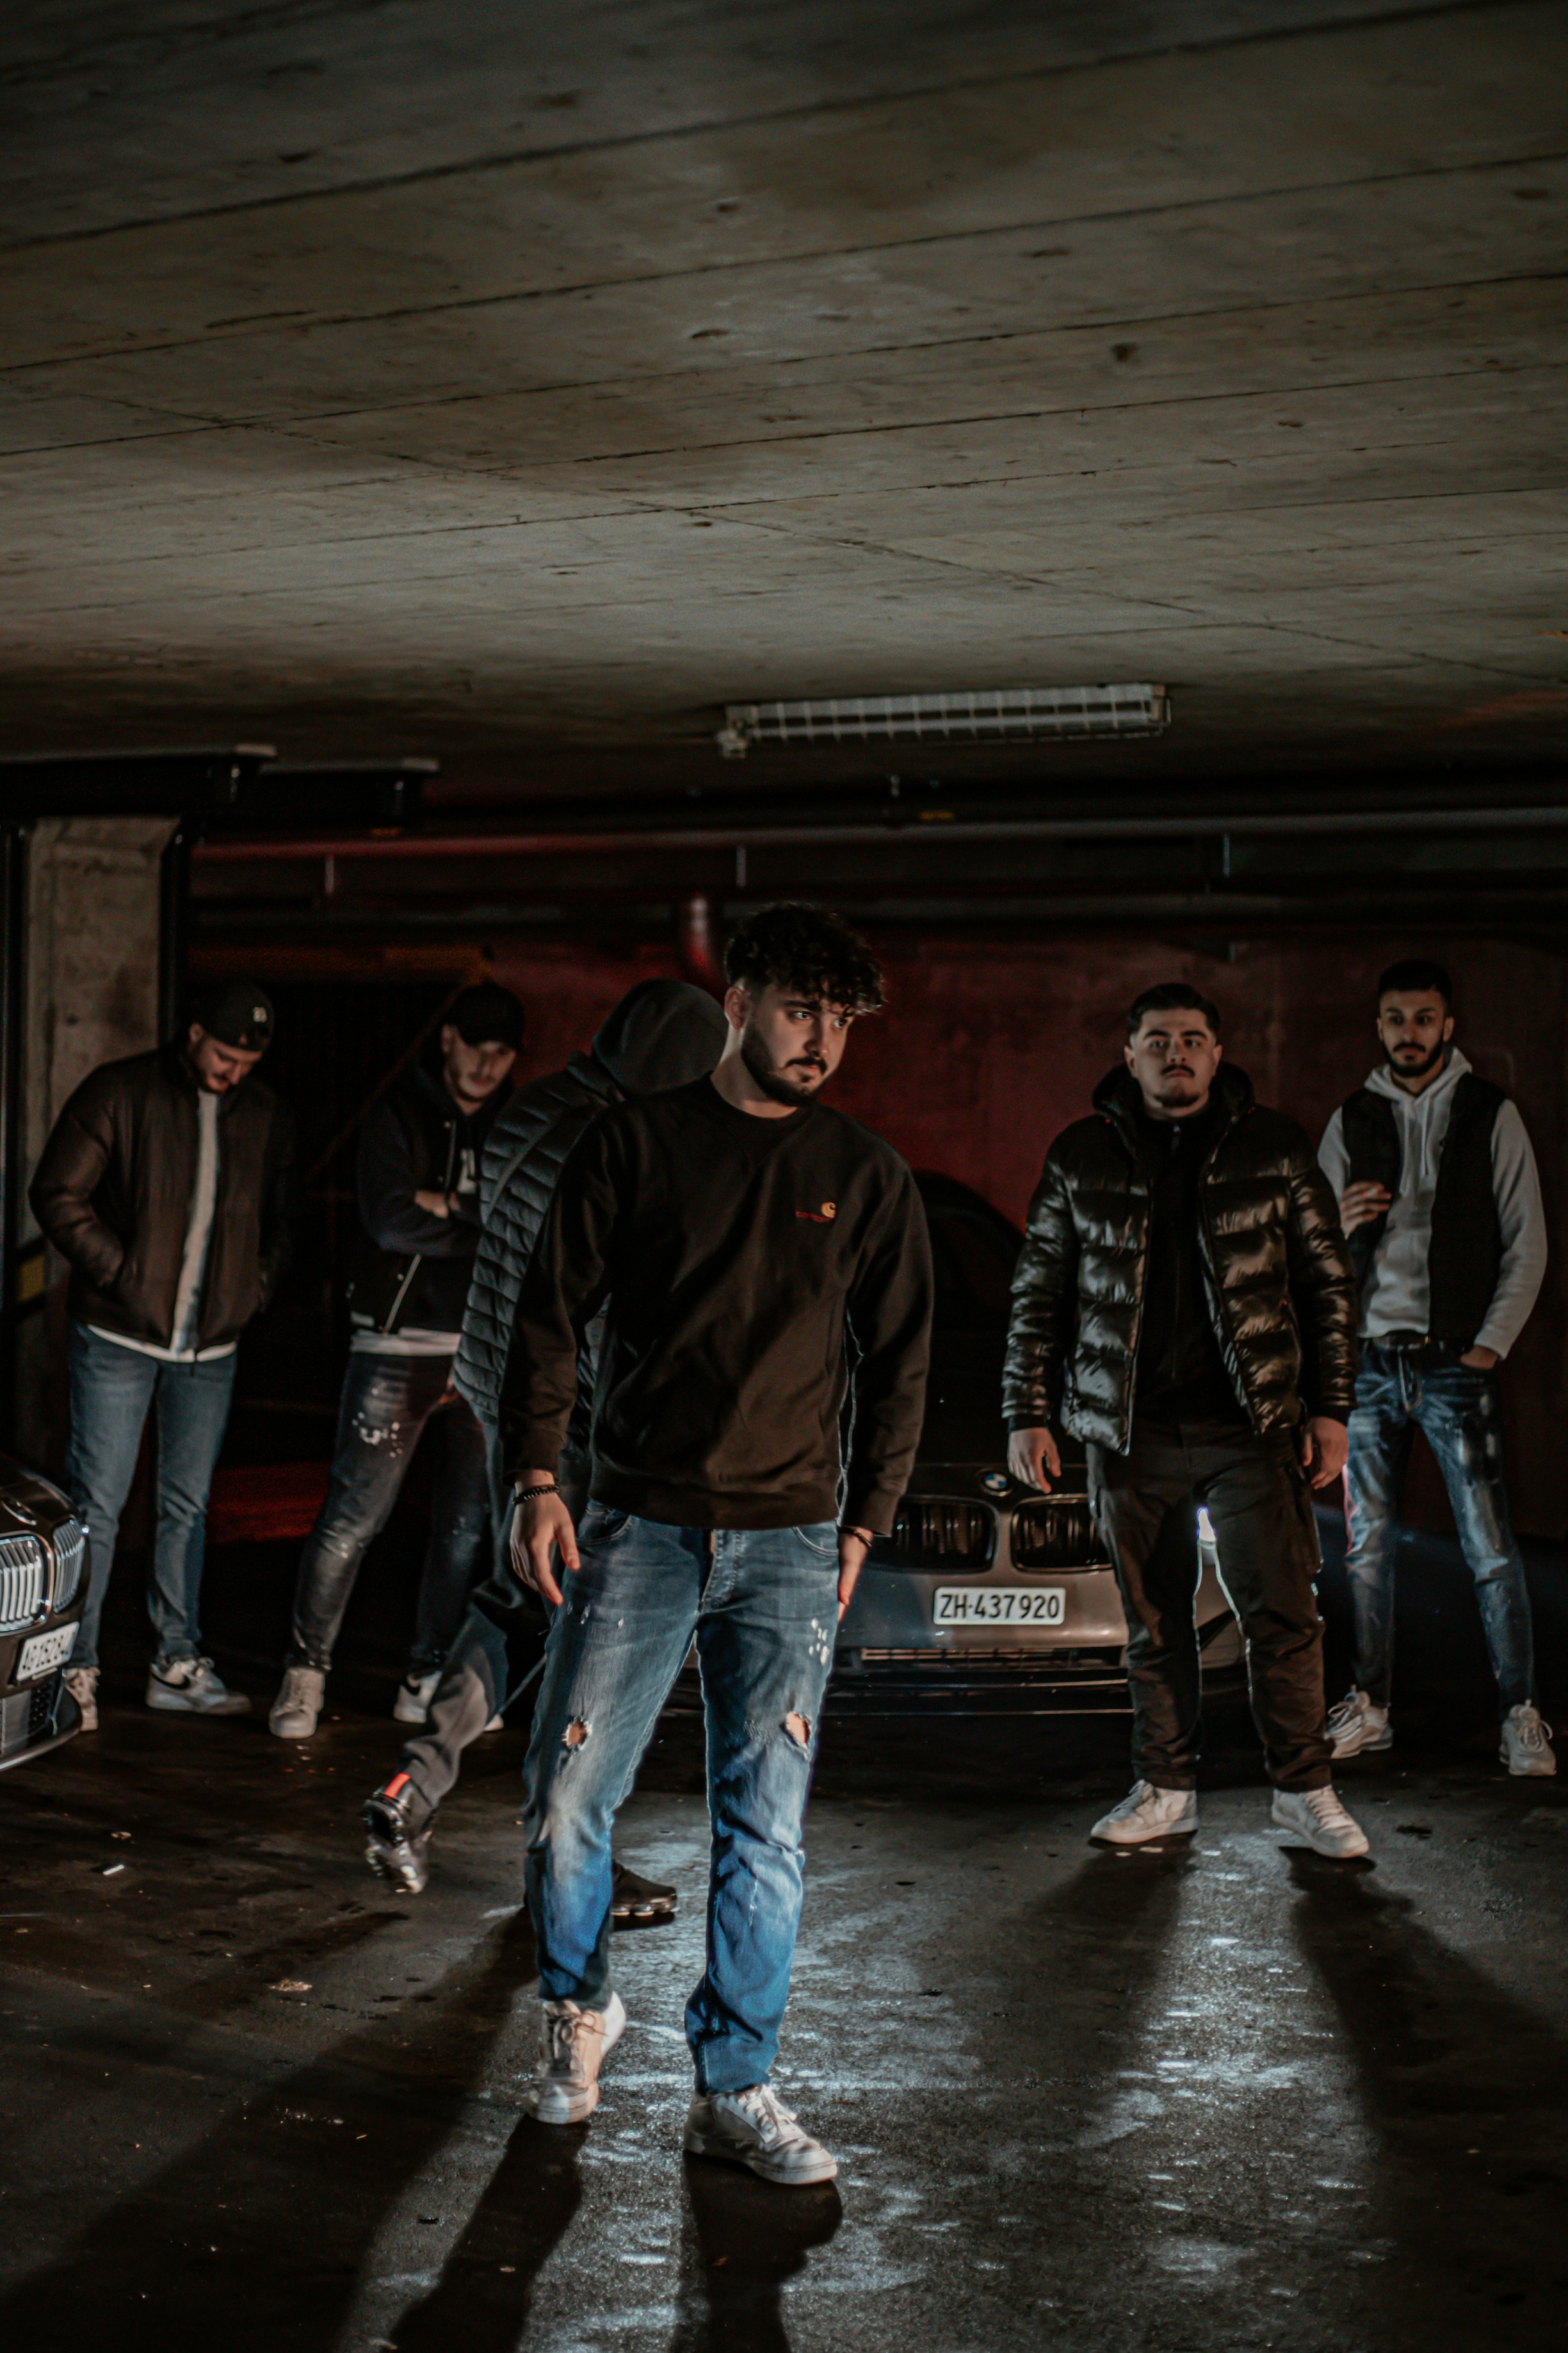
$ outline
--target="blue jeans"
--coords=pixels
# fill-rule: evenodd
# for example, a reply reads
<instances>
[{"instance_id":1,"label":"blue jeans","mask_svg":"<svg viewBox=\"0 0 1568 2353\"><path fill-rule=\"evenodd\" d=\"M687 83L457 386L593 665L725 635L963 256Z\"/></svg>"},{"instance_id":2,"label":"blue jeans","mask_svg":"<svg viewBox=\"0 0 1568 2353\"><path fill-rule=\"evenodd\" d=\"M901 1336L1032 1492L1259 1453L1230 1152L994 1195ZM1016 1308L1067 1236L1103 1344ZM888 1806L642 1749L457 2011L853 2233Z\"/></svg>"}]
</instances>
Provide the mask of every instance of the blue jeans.
<instances>
[{"instance_id":1,"label":"blue jeans","mask_svg":"<svg viewBox=\"0 0 1568 2353\"><path fill-rule=\"evenodd\" d=\"M695 1640L704 1694L711 1843L705 1973L686 2007L686 2028L700 2090L732 2091L767 2080L785 2007L804 1885L801 1829L837 1628L837 1538L833 1524L756 1532L678 1528L591 1503L579 1526L580 1570L563 1577L564 1602L552 1620L527 1765L528 1896L540 1959L542 1995L603 2010L610 1992L611 1830L675 1678Z\"/></svg>"},{"instance_id":2,"label":"blue jeans","mask_svg":"<svg viewBox=\"0 0 1568 2353\"><path fill-rule=\"evenodd\" d=\"M327 1497L303 1552L298 1572L289 1664L327 1671L364 1554L389 1518L425 1429L433 1423L440 1447L431 1501L430 1525L407 1672L412 1679L439 1668L458 1632L471 1588L486 1560L491 1510L485 1434L471 1409L447 1388L451 1356L382 1355L351 1352L345 1377Z\"/></svg>"},{"instance_id":3,"label":"blue jeans","mask_svg":"<svg viewBox=\"0 0 1568 2353\"><path fill-rule=\"evenodd\" d=\"M235 1354L203 1363L170 1364L109 1341L73 1319L68 1335L69 1434L66 1464L66 1485L89 1533L89 1595L72 1666L97 1666L100 1620L117 1543L120 1517L133 1477L149 1407L156 1407L155 1532L149 1607L161 1661L187 1659L199 1655L199 1597L205 1562L206 1510L212 1476L228 1418L237 1359Z\"/></svg>"},{"instance_id":4,"label":"blue jeans","mask_svg":"<svg viewBox=\"0 0 1568 2353\"><path fill-rule=\"evenodd\" d=\"M1465 1366L1453 1350L1433 1344L1421 1347L1390 1347L1365 1342L1349 1430L1348 1485L1350 1539L1346 1566L1352 1600L1355 1683L1378 1707L1389 1704L1394 1637L1394 1577L1400 1504L1414 1429L1419 1427L1432 1449L1447 1489L1464 1557L1473 1577L1502 1712L1534 1699L1531 1612L1522 1560L1512 1527L1503 1465L1500 1385L1498 1374Z\"/></svg>"}]
</instances>

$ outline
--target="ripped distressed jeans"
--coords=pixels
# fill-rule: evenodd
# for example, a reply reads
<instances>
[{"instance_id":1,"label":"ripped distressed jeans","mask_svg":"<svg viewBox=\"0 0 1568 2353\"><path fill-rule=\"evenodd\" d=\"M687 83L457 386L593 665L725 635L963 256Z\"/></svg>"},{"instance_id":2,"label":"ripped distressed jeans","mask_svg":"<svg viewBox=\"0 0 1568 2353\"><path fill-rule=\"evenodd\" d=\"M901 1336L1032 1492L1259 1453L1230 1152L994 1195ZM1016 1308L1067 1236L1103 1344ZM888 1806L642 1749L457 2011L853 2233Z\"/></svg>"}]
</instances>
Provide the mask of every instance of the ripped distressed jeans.
<instances>
[{"instance_id":1,"label":"ripped distressed jeans","mask_svg":"<svg viewBox=\"0 0 1568 2353\"><path fill-rule=\"evenodd\" d=\"M733 2091L767 2080L785 2009L803 1891L802 1823L837 1630L837 1535L833 1523L764 1531L682 1529L590 1503L579 1526L580 1570L563 1576L563 1603L553 1617L527 1764L527 1892L540 1959L542 1996L603 2010L610 1995L611 1831L676 1677L695 1641L704 1695L711 1842L704 1975L686 2006L686 2028L700 2090Z\"/></svg>"},{"instance_id":2,"label":"ripped distressed jeans","mask_svg":"<svg viewBox=\"0 0 1568 2353\"><path fill-rule=\"evenodd\" d=\"M463 1619L468 1594L489 1562L490 1506L484 1432L468 1405L447 1388L451 1356L352 1353L345 1375L327 1497L302 1553L297 1581L289 1664L327 1671L364 1554L388 1520L426 1427L439 1450L431 1495L430 1522L407 1671L415 1678L439 1668Z\"/></svg>"},{"instance_id":3,"label":"ripped distressed jeans","mask_svg":"<svg viewBox=\"0 0 1568 2353\"><path fill-rule=\"evenodd\" d=\"M1463 1366L1456 1351L1432 1343L1417 1348L1363 1342L1355 1407L1350 1420L1347 1473L1349 1541L1346 1566L1352 1606L1354 1683L1378 1707L1389 1704L1394 1649L1394 1581L1399 1512L1414 1428L1419 1428L1430 1444L1447 1489L1464 1559L1472 1575L1502 1713L1534 1699L1531 1611L1522 1559L1513 1530L1504 1473L1500 1388L1498 1374Z\"/></svg>"}]
</instances>

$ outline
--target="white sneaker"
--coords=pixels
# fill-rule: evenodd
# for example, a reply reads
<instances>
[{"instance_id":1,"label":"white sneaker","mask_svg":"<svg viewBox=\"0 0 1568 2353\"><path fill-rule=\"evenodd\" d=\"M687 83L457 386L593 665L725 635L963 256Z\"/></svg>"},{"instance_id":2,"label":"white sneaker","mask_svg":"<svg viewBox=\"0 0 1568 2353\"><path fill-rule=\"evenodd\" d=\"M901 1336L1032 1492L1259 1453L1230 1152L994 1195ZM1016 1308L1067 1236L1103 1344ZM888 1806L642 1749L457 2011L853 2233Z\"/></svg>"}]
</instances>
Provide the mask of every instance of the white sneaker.
<instances>
[{"instance_id":1,"label":"white sneaker","mask_svg":"<svg viewBox=\"0 0 1568 2353\"><path fill-rule=\"evenodd\" d=\"M1140 1778L1126 1798L1096 1823L1089 1834L1091 1841L1117 1844L1134 1844L1169 1836L1188 1836L1195 1831L1197 1820L1196 1794L1193 1789L1161 1789Z\"/></svg>"},{"instance_id":2,"label":"white sneaker","mask_svg":"<svg viewBox=\"0 0 1568 2353\"><path fill-rule=\"evenodd\" d=\"M423 1725L427 1719L429 1706L440 1680L439 1670L419 1677L406 1676L399 1686L393 1711L394 1720L409 1725Z\"/></svg>"},{"instance_id":3,"label":"white sneaker","mask_svg":"<svg viewBox=\"0 0 1568 2353\"><path fill-rule=\"evenodd\" d=\"M539 2064L525 2094L525 2105L537 2121L563 2126L584 2120L599 2101L598 2074L605 2056L618 2040L627 2021L620 1997L612 1992L605 2011L587 2010L568 2000L545 2001L542 2006L542 2052Z\"/></svg>"},{"instance_id":4,"label":"white sneaker","mask_svg":"<svg viewBox=\"0 0 1568 2353\"><path fill-rule=\"evenodd\" d=\"M1538 1709L1531 1704L1518 1704L1509 1713L1501 1724L1500 1757L1512 1776L1546 1777L1554 1775L1557 1768L1555 1756L1550 1745L1551 1727L1543 1724Z\"/></svg>"},{"instance_id":5,"label":"white sneaker","mask_svg":"<svg viewBox=\"0 0 1568 2353\"><path fill-rule=\"evenodd\" d=\"M1318 1852L1332 1859L1355 1859L1368 1852L1370 1841L1344 1808L1331 1785L1303 1792L1275 1790L1270 1816L1275 1824L1292 1832Z\"/></svg>"},{"instance_id":6,"label":"white sneaker","mask_svg":"<svg viewBox=\"0 0 1568 2353\"><path fill-rule=\"evenodd\" d=\"M696 2094L690 2105L683 2143L688 2154L725 2158L746 2166L764 2179L785 2186L804 2186L834 2179L837 2164L823 2146L807 2135L769 2084L762 2084L733 2093Z\"/></svg>"},{"instance_id":7,"label":"white sneaker","mask_svg":"<svg viewBox=\"0 0 1568 2353\"><path fill-rule=\"evenodd\" d=\"M173 1661L153 1661L145 1693L146 1705L154 1710L229 1716L249 1712L250 1702L247 1695L230 1692L218 1676L210 1659L197 1657Z\"/></svg>"},{"instance_id":8,"label":"white sneaker","mask_svg":"<svg viewBox=\"0 0 1568 2353\"><path fill-rule=\"evenodd\" d=\"M96 1666L67 1668L63 1679L66 1691L79 1710L80 1719L79 1729L83 1732L95 1732L99 1727L99 1714L97 1697L100 1671Z\"/></svg>"},{"instance_id":9,"label":"white sneaker","mask_svg":"<svg viewBox=\"0 0 1568 2353\"><path fill-rule=\"evenodd\" d=\"M1353 1686L1346 1697L1329 1711L1326 1728L1335 1760L1352 1757L1363 1753L1387 1750L1394 1742L1387 1708L1375 1706L1365 1693Z\"/></svg>"},{"instance_id":10,"label":"white sneaker","mask_svg":"<svg viewBox=\"0 0 1568 2353\"><path fill-rule=\"evenodd\" d=\"M324 1700L325 1672L301 1667L288 1667L269 1715L268 1729L276 1736L288 1739L308 1739L313 1735Z\"/></svg>"}]
</instances>

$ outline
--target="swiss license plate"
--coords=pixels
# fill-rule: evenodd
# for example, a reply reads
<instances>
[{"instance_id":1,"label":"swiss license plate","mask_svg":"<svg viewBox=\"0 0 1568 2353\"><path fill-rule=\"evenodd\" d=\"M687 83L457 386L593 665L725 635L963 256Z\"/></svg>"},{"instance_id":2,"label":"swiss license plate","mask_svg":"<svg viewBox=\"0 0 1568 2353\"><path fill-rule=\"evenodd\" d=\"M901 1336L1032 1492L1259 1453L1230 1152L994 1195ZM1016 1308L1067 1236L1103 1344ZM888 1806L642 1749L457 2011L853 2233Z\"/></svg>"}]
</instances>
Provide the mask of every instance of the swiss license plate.
<instances>
[{"instance_id":1,"label":"swiss license plate","mask_svg":"<svg viewBox=\"0 0 1568 2353\"><path fill-rule=\"evenodd\" d=\"M1023 1625L1057 1626L1065 1622L1066 1588L1008 1588L965 1586L941 1586L934 1588L931 1598L932 1623L937 1626L990 1625Z\"/></svg>"},{"instance_id":2,"label":"swiss license plate","mask_svg":"<svg viewBox=\"0 0 1568 2353\"><path fill-rule=\"evenodd\" d=\"M64 1664L71 1655L79 1628L77 1622L33 1637L22 1645L16 1662L16 1679L18 1683L33 1680L53 1672Z\"/></svg>"}]
</instances>

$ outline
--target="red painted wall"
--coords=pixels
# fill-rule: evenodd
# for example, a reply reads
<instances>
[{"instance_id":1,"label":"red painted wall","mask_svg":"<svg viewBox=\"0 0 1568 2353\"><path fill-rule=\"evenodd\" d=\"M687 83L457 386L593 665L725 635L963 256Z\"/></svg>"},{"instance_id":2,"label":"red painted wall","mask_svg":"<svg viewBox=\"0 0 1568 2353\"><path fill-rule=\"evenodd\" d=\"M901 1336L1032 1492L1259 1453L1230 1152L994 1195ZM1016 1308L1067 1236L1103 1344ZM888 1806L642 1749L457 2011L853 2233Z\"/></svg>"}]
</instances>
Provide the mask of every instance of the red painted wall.
<instances>
[{"instance_id":1,"label":"red painted wall","mask_svg":"<svg viewBox=\"0 0 1568 2353\"><path fill-rule=\"evenodd\" d=\"M1258 936L1217 952L1188 939L1136 934L1016 943L932 936L913 946L898 936L882 943L891 994L885 1015L857 1029L831 1099L889 1139L916 1166L942 1170L971 1185L1021 1220L1047 1145L1060 1127L1087 1110L1091 1088L1120 1054L1124 1007L1143 986L1171 977L1193 981L1221 1006L1227 1052L1249 1071L1260 1097L1300 1117L1315 1140L1333 1106L1369 1072L1375 1056L1371 1020L1377 972L1396 954L1436 954L1454 969L1460 991L1459 1040L1479 1071L1517 1094L1539 1156L1555 1250L1568 1171L1568 1113L1563 1052L1568 980L1563 955L1505 942L1437 942L1332 934ZM1563 1256L1556 1254L1541 1303L1506 1371L1517 1516L1530 1533L1568 1535L1568 1462L1563 1409L1568 1398ZM507 949L495 973L524 998L529 1016L523 1076L558 1068L637 978L677 970L670 954L610 955L591 946ZM1412 1517L1447 1525L1447 1508L1429 1462L1421 1459L1412 1482Z\"/></svg>"}]
</instances>

